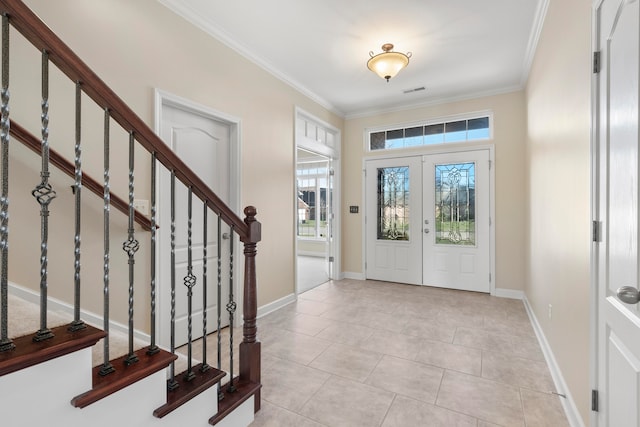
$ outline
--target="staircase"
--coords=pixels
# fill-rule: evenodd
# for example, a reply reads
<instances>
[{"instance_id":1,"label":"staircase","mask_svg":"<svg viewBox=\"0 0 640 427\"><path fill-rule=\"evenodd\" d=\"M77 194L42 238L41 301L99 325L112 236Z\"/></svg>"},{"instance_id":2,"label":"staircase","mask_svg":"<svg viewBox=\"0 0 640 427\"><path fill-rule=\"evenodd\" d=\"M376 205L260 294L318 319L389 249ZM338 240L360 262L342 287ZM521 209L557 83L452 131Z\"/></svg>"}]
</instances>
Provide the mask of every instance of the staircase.
<instances>
[{"instance_id":1,"label":"staircase","mask_svg":"<svg viewBox=\"0 0 640 427\"><path fill-rule=\"evenodd\" d=\"M60 425L71 426L249 425L260 408L260 344L256 337L256 247L262 230L254 206L245 208L242 220L79 58L19 0L0 0L1 29L0 156L0 371L0 420L7 426ZM25 123L32 123L31 117L11 114L14 100L24 103L20 90L11 90L10 71L24 81L34 68L24 53L13 58L10 49L28 43L40 58L40 79L31 83L40 90L38 139ZM224 258L219 251L216 265L207 265L207 244L201 261L193 259L192 210L204 210L203 241L207 243L208 223L215 224L210 234L217 237L218 246L229 244ZM171 345L162 349L157 342L156 301L160 297L171 301L171 325ZM187 354L177 363L175 306L184 300L188 307ZM157 216L156 181L162 173L171 177L171 216ZM156 263L171 259L171 295L158 295ZM50 116L49 92L69 88L74 104ZM206 315L192 319L192 304L197 290L203 306L216 305L218 318L208 321ZM103 168L96 173L83 166L83 151L103 153ZM152 211L148 216L134 209L137 188L146 188ZM176 244L184 245L188 258L185 275L178 277L176 265ZM58 140L55 151L49 137L50 128L67 129L74 143ZM36 305L33 315L21 311L13 295L28 296ZM38 285L34 286L25 270L33 257L39 260ZM95 119L82 119L89 107L102 115L101 134L96 138ZM160 246L156 240L156 231L160 226L171 230L171 243ZM203 361L191 357L196 336L203 335ZM128 165L126 177L112 176L112 159ZM179 218L186 219L187 241L179 242L175 232ZM243 273L238 275L239 256L233 254L236 240L243 244ZM207 360L207 340L217 340L216 360ZM128 198L118 197L112 189L111 179L128 189ZM83 270L87 257L99 258L101 269ZM232 284L226 307L219 294L223 282ZM188 193L187 206L176 205L176 190ZM68 317L62 323L50 307L63 307ZM242 340L233 336L242 314ZM118 335L123 334L123 346L114 346ZM37 182L35 188L26 188L26 182ZM59 117L72 119L52 124ZM230 351L223 362L223 347ZM232 237L222 239L223 229ZM33 244L36 229L40 241Z\"/></svg>"}]
</instances>

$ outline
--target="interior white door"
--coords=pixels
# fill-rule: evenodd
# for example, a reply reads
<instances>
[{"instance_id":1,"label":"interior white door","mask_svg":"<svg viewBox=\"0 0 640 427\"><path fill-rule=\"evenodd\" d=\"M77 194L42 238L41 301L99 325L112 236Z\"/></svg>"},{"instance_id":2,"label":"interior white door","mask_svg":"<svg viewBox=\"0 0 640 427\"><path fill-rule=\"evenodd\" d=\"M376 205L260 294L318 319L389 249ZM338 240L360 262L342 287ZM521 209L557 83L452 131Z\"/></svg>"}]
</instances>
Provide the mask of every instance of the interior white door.
<instances>
[{"instance_id":1,"label":"interior white door","mask_svg":"<svg viewBox=\"0 0 640 427\"><path fill-rule=\"evenodd\" d=\"M161 137L192 170L225 202L229 201L230 125L187 109L169 105L162 105ZM194 195L192 203L192 268L196 279L192 299L192 338L202 337L202 321L205 308L203 302L203 250L206 243L207 250L207 331L213 331L217 326L217 269L219 244L224 278L229 270L229 240L218 241L218 226L217 217L209 211L207 221L207 239L205 244L203 234L204 214L202 202ZM176 225L175 235L176 241L175 344L179 346L187 342L188 305L187 290L184 280L188 273L188 189L176 179L175 199ZM158 312L160 344L168 348L170 342L171 284L171 263L169 250L161 253L158 290L159 308ZM171 231L170 222L171 215L170 174L163 168L159 178L159 216L161 223L159 230L159 248L170 248ZM222 282L222 317L224 324L228 324L225 308L229 292L229 280L225 278ZM224 224L221 232L228 237L229 229Z\"/></svg>"},{"instance_id":2,"label":"interior white door","mask_svg":"<svg viewBox=\"0 0 640 427\"><path fill-rule=\"evenodd\" d=\"M639 270L639 254L638 249L639 225L639 155L639 69L640 57L639 33L640 10L637 0L604 0L596 9L598 38L602 64L598 79L598 108L596 112L598 180L598 218L601 222L602 234L601 243L595 244L598 276L597 299L597 383L600 399L596 418L599 426L634 427L640 426L640 314L638 302ZM624 286L628 287L625 292L618 292Z\"/></svg>"},{"instance_id":3,"label":"interior white door","mask_svg":"<svg viewBox=\"0 0 640 427\"><path fill-rule=\"evenodd\" d=\"M391 281L410 284L422 284L422 229L421 225L422 215L422 168L420 156L366 161L366 200L365 219L366 237L366 259L365 272L368 279Z\"/></svg>"},{"instance_id":4,"label":"interior white door","mask_svg":"<svg viewBox=\"0 0 640 427\"><path fill-rule=\"evenodd\" d=\"M477 150L424 156L423 167L424 196L423 275L424 285L490 293L490 237L489 150Z\"/></svg>"}]
</instances>

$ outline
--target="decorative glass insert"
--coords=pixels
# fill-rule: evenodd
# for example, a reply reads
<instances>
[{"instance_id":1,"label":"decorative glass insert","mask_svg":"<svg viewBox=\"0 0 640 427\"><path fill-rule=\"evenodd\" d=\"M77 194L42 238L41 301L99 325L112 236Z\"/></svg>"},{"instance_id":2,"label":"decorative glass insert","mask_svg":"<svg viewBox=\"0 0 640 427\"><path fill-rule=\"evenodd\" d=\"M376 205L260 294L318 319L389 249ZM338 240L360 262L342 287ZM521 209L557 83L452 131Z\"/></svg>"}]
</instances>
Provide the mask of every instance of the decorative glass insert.
<instances>
[{"instance_id":1,"label":"decorative glass insert","mask_svg":"<svg viewBox=\"0 0 640 427\"><path fill-rule=\"evenodd\" d=\"M377 168L377 193L378 197L377 210L377 238L380 240L409 240L409 220L410 216L409 195L409 166Z\"/></svg>"},{"instance_id":2,"label":"decorative glass insert","mask_svg":"<svg viewBox=\"0 0 640 427\"><path fill-rule=\"evenodd\" d=\"M409 128L395 129L390 129L382 131L371 132L369 135L369 148L371 151L380 150L405 148L419 146L488 139L491 135L490 126L490 116L485 116L439 123L432 123L421 126L414 126Z\"/></svg>"},{"instance_id":3,"label":"decorative glass insert","mask_svg":"<svg viewBox=\"0 0 640 427\"><path fill-rule=\"evenodd\" d=\"M436 244L457 245L468 245L475 246L476 242L475 217L475 163L440 164L435 166L435 210L436 232Z\"/></svg>"}]
</instances>

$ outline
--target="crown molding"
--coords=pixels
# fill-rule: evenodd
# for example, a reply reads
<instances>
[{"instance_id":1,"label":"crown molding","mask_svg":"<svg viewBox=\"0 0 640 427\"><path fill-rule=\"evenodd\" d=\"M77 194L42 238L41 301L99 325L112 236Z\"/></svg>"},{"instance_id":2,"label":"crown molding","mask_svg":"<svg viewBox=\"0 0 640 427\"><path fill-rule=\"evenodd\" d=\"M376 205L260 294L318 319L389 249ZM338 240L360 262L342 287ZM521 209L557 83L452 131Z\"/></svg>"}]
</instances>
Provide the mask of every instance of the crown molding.
<instances>
[{"instance_id":1,"label":"crown molding","mask_svg":"<svg viewBox=\"0 0 640 427\"><path fill-rule=\"evenodd\" d=\"M186 3L175 0L156 0L162 5L208 34L228 47L266 71L275 77L326 109L344 119L345 113L336 107L327 100L309 89L301 83L279 70L272 64L263 58L256 55L248 48L235 40L226 32L216 26L189 7Z\"/></svg>"},{"instance_id":2,"label":"crown molding","mask_svg":"<svg viewBox=\"0 0 640 427\"><path fill-rule=\"evenodd\" d=\"M538 44L542 31L550 0L539 0L534 19L530 35L528 42L522 69L521 84L524 88L528 79L531 67L534 59Z\"/></svg>"}]
</instances>

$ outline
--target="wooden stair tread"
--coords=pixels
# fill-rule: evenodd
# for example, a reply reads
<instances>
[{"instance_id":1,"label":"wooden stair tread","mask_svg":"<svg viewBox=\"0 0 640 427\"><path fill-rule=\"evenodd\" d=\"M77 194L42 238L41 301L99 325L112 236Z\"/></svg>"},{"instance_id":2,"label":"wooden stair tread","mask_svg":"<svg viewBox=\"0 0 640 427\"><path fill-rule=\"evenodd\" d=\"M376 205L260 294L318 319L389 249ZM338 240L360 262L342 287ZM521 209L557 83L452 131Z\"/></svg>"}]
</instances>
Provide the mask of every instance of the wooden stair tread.
<instances>
[{"instance_id":1,"label":"wooden stair tread","mask_svg":"<svg viewBox=\"0 0 640 427\"><path fill-rule=\"evenodd\" d=\"M127 366L124 362L126 355L111 361L110 362L116 371L102 377L99 373L102 365L95 366L92 371L93 385L92 389L73 398L71 402L73 406L83 408L163 369L170 365L172 361L176 360L177 356L161 349L156 353L152 355L147 354L147 347L146 347L135 352L139 362Z\"/></svg>"},{"instance_id":2,"label":"wooden stair tread","mask_svg":"<svg viewBox=\"0 0 640 427\"><path fill-rule=\"evenodd\" d=\"M215 425L227 416L248 399L259 391L261 387L260 383L241 380L238 376L232 381L237 390L231 393L226 391L227 386L222 386L222 390L224 393L224 399L218 402L218 413L209 419L209 424Z\"/></svg>"},{"instance_id":3,"label":"wooden stair tread","mask_svg":"<svg viewBox=\"0 0 640 427\"><path fill-rule=\"evenodd\" d=\"M102 338L106 336L105 332L89 325L85 328L75 332L71 332L67 329L69 325L63 325L51 329L54 337L43 341L37 342L32 341L33 335L28 335L16 338L12 340L16 348L12 350L0 352L0 376L36 365L47 361L94 345Z\"/></svg>"},{"instance_id":4,"label":"wooden stair tread","mask_svg":"<svg viewBox=\"0 0 640 427\"><path fill-rule=\"evenodd\" d=\"M202 364L200 363L191 369L196 376L188 382L185 378L185 371L179 374L175 375L175 379L178 384L178 388L171 390L167 390L167 403L154 411L153 415L158 418L163 417L184 404L209 388L219 383L226 373L210 366L205 372L201 371Z\"/></svg>"}]
</instances>

